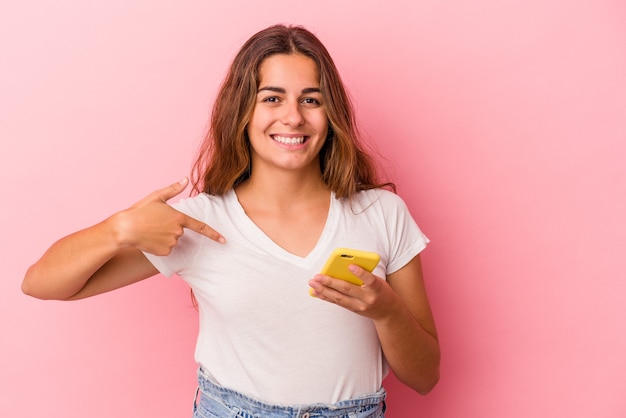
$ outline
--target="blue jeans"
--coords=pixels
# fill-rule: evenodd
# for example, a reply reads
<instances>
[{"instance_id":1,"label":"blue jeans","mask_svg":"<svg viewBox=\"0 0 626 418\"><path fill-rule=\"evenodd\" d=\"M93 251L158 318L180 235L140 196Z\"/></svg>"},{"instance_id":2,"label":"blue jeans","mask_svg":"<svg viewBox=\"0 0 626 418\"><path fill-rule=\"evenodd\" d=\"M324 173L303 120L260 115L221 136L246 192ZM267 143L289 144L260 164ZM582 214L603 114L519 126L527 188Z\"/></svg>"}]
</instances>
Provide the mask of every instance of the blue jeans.
<instances>
[{"instance_id":1,"label":"blue jeans","mask_svg":"<svg viewBox=\"0 0 626 418\"><path fill-rule=\"evenodd\" d=\"M331 405L322 404L302 405L275 405L267 404L249 397L233 390L222 387L210 381L200 369L198 373L199 386L194 403L194 411L193 418L384 418L385 402L386 391L382 387L377 393L354 399L342 401Z\"/></svg>"}]
</instances>

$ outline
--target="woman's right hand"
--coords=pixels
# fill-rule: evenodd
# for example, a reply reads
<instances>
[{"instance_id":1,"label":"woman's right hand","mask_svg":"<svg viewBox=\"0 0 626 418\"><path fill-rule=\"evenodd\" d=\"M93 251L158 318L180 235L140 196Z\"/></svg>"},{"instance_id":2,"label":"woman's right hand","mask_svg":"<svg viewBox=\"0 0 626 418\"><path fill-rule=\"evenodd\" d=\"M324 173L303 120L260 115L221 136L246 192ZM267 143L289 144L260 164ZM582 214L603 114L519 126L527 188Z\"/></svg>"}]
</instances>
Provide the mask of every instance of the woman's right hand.
<instances>
[{"instance_id":1,"label":"woman's right hand","mask_svg":"<svg viewBox=\"0 0 626 418\"><path fill-rule=\"evenodd\" d=\"M40 259L27 270L22 285L23 292L36 298L66 300L83 298L99 294L125 286L155 275L158 271L144 255L142 251L158 255L168 255L184 232L185 227L223 244L226 240L216 231L204 223L178 211L167 204L168 200L182 192L188 184L187 178L150 194L129 208L113 215L104 221L69 235L57 241L44 253Z\"/></svg>"},{"instance_id":2,"label":"woman's right hand","mask_svg":"<svg viewBox=\"0 0 626 418\"><path fill-rule=\"evenodd\" d=\"M156 255L168 255L184 232L184 228L194 231L220 243L225 243L224 237L208 225L181 212L168 205L167 201L181 193L186 187L189 179L185 178L180 181L153 192L126 210L117 213L107 220L112 223L117 242L123 248L135 248Z\"/></svg>"}]
</instances>

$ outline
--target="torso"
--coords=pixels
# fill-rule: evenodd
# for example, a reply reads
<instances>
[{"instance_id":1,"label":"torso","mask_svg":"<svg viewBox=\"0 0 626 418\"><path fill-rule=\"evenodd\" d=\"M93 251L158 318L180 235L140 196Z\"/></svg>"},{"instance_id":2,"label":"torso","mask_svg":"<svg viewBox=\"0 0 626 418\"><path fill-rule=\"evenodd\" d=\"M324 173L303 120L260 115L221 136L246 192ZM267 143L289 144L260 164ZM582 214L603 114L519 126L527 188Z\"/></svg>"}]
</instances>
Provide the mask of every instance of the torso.
<instances>
[{"instance_id":1,"label":"torso","mask_svg":"<svg viewBox=\"0 0 626 418\"><path fill-rule=\"evenodd\" d=\"M377 391L387 371L376 331L371 320L309 296L308 281L319 272L332 250L338 247L354 248L379 253L382 259L373 273L382 278L404 266L424 247L426 241L400 200L389 192L374 190L361 192L351 201L336 198L329 192L313 202L293 196L292 205L283 205L298 212L280 211L285 218L263 215L269 204L261 194L251 201L242 193L245 210L233 190L222 196L202 195L176 203L174 208L216 228L227 238L226 244L219 244L197 233L186 232L168 257L146 255L160 271L167 275L176 273L191 286L199 305L199 331L195 358L217 383L270 403L334 403ZM313 224L317 225L316 243L305 240L302 231ZM304 258L288 251L308 251L306 245L315 247ZM296 239L298 245L292 245L286 235L298 237L302 234L302 239ZM282 249L273 239L287 247ZM297 209L296 202L304 203Z\"/></svg>"}]
</instances>

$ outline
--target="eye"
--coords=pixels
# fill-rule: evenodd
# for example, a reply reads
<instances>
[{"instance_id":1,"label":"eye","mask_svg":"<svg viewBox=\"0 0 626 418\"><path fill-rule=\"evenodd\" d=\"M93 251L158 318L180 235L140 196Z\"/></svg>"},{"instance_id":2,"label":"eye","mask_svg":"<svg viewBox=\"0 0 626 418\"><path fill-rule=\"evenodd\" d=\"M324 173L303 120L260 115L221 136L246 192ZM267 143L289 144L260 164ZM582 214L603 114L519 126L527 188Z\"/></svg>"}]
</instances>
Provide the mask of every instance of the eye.
<instances>
[{"instance_id":1,"label":"eye","mask_svg":"<svg viewBox=\"0 0 626 418\"><path fill-rule=\"evenodd\" d=\"M278 97L274 96L268 96L270 97L263 98L262 101L268 103L278 103L280 99Z\"/></svg>"},{"instance_id":2,"label":"eye","mask_svg":"<svg viewBox=\"0 0 626 418\"><path fill-rule=\"evenodd\" d=\"M305 105L312 106L320 106L321 104L320 100L317 99L312 97L308 97L301 99L301 103Z\"/></svg>"}]
</instances>

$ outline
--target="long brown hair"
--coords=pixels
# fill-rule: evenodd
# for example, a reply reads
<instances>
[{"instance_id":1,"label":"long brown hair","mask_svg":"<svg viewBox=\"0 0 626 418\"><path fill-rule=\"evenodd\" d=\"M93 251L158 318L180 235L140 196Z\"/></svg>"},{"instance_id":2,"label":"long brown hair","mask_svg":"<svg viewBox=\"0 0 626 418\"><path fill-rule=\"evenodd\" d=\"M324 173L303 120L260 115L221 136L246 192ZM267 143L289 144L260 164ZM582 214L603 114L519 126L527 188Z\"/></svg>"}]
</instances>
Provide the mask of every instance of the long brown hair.
<instances>
[{"instance_id":1,"label":"long brown hair","mask_svg":"<svg viewBox=\"0 0 626 418\"><path fill-rule=\"evenodd\" d=\"M351 197L360 190L386 186L396 189L392 183L380 183L374 162L361 143L352 104L333 61L327 50L317 37L303 27L275 25L256 33L242 47L236 56L220 89L213 107L209 129L205 137L193 168L192 179L193 191L197 193L204 192L215 195L221 195L250 177L251 161L249 143L246 130L254 108L258 85L259 66L267 57L277 54L300 54L312 58L318 67L320 75L320 88L326 107L329 124L329 137L320 152L320 165L323 181L340 198Z\"/></svg>"}]
</instances>

